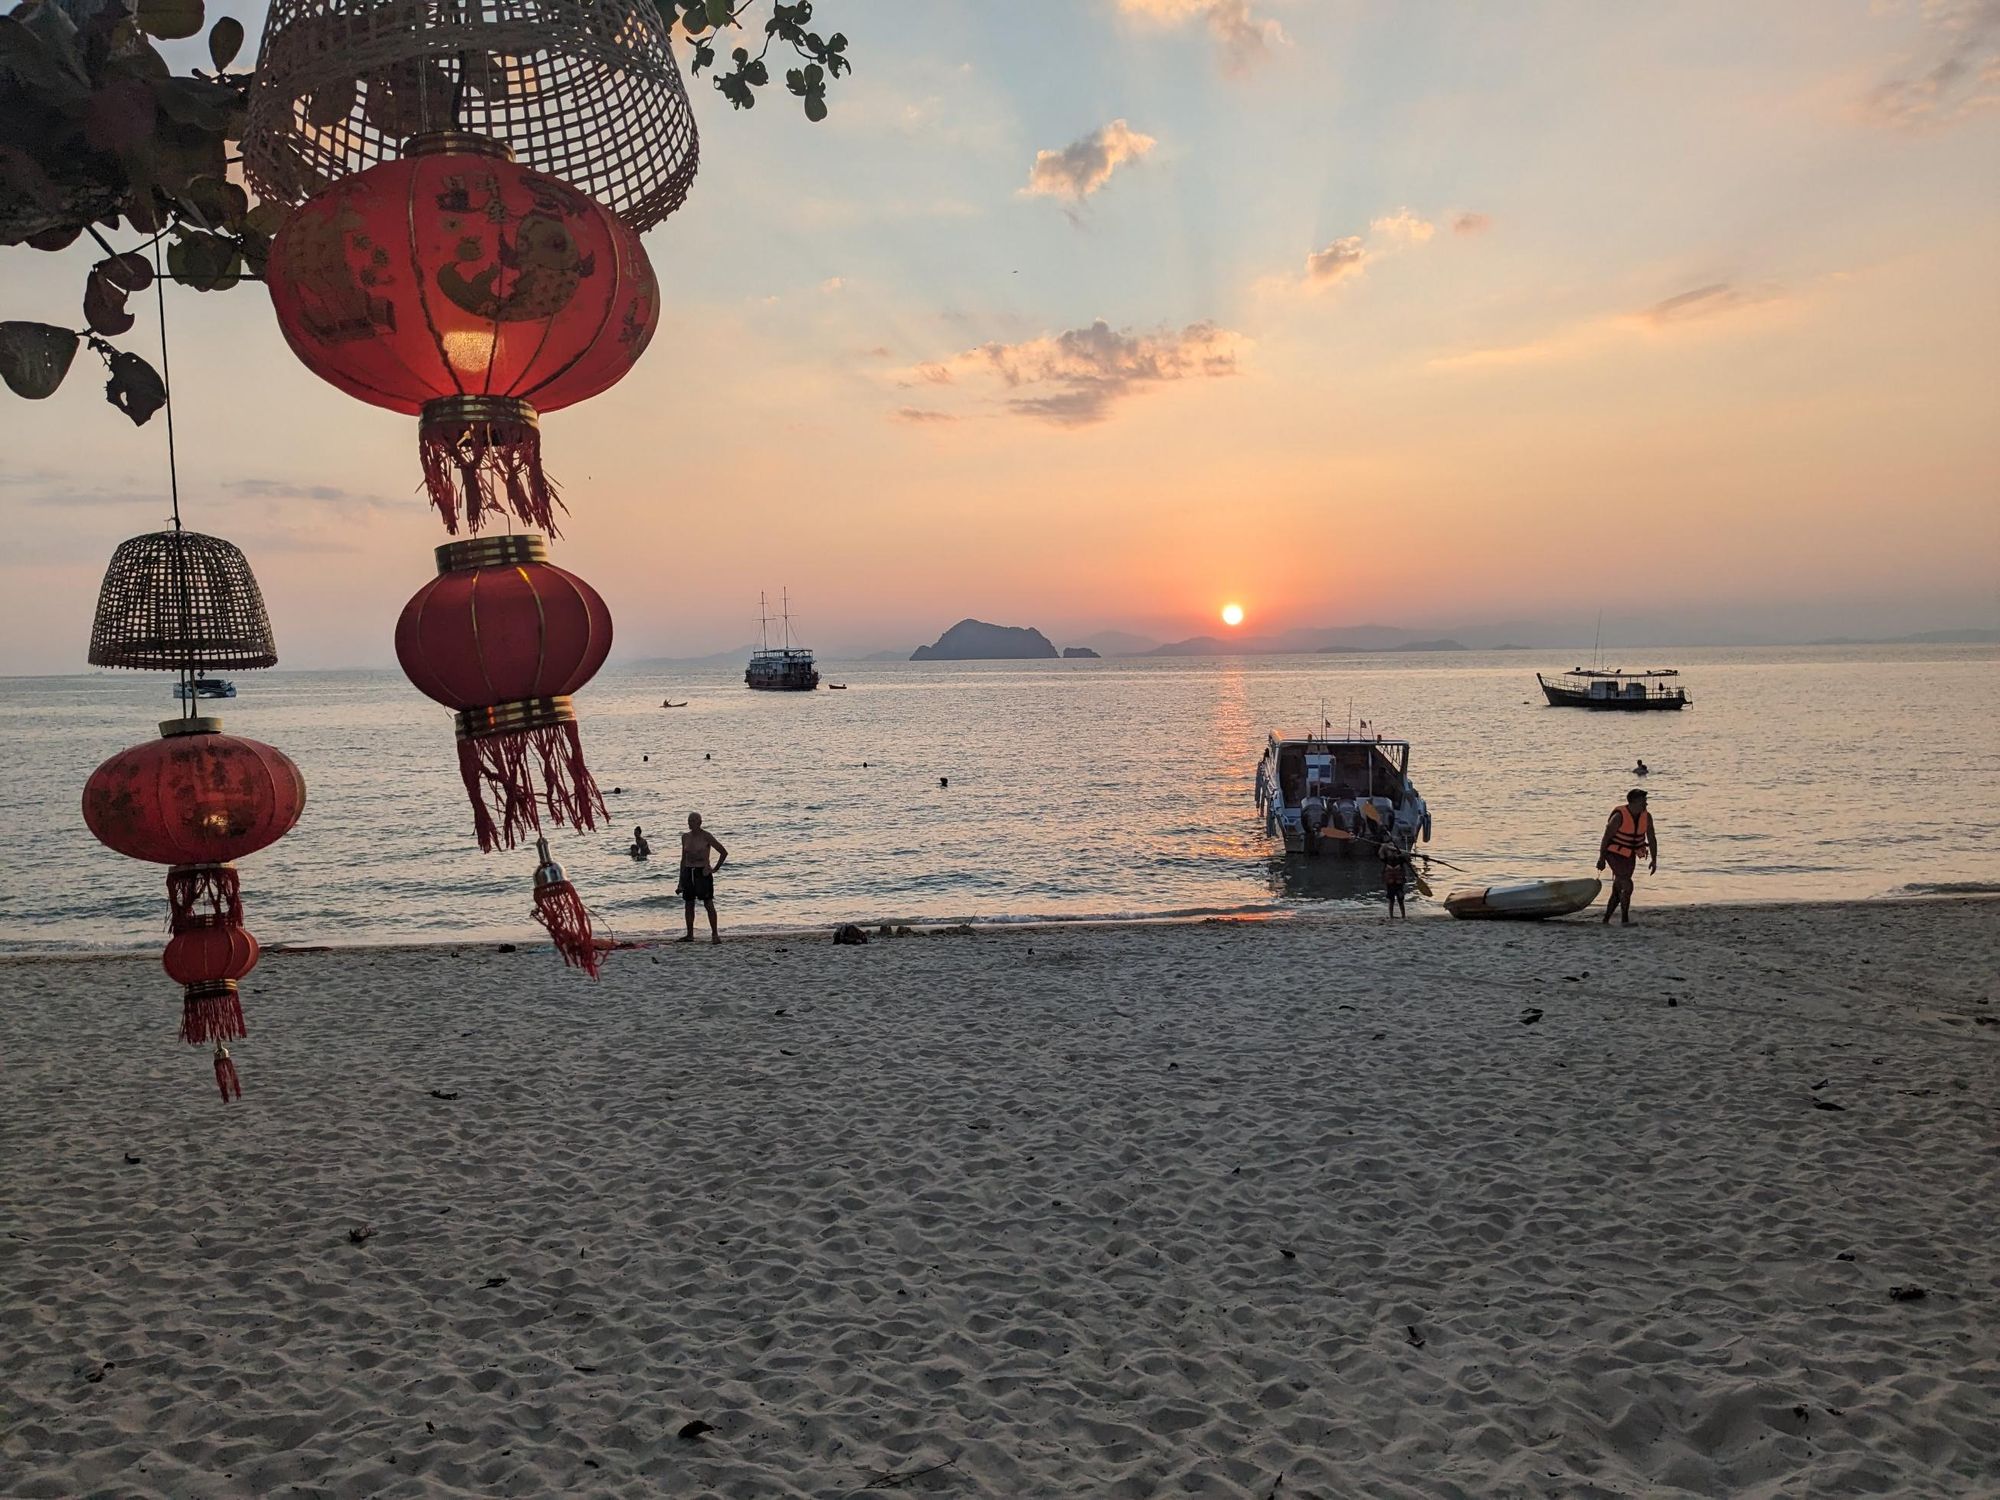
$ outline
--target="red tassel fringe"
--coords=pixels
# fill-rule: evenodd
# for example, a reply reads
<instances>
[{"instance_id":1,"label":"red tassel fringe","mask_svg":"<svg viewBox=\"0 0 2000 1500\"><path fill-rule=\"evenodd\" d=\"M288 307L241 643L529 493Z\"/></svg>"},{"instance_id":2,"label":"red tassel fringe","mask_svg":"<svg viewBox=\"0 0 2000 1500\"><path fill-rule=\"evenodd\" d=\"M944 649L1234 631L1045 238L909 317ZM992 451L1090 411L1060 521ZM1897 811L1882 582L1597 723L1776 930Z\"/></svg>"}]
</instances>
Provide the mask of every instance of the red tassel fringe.
<instances>
[{"instance_id":1,"label":"red tassel fringe","mask_svg":"<svg viewBox=\"0 0 2000 1500\"><path fill-rule=\"evenodd\" d=\"M572 884L562 881L539 887L535 894L535 917L548 931L556 949L566 965L581 968L592 980L599 977L601 958L593 934L587 909Z\"/></svg>"},{"instance_id":2,"label":"red tassel fringe","mask_svg":"<svg viewBox=\"0 0 2000 1500\"><path fill-rule=\"evenodd\" d=\"M170 867L167 882L170 905L170 930L177 934L191 926L209 922L230 926L242 926L244 918L238 872L231 864L204 864Z\"/></svg>"},{"instance_id":3,"label":"red tassel fringe","mask_svg":"<svg viewBox=\"0 0 2000 1500\"><path fill-rule=\"evenodd\" d=\"M240 1099L242 1095L240 1078L233 1060L226 1048L218 1045L214 1057L214 1068L217 1085L223 1102L228 1103L232 1098Z\"/></svg>"},{"instance_id":4,"label":"red tassel fringe","mask_svg":"<svg viewBox=\"0 0 2000 1500\"><path fill-rule=\"evenodd\" d=\"M483 853L498 847L512 849L523 835L540 831L543 807L553 822L591 830L609 814L583 757L578 726L574 721L528 730L458 740L461 775L473 807L478 840Z\"/></svg>"},{"instance_id":5,"label":"red tassel fringe","mask_svg":"<svg viewBox=\"0 0 2000 1500\"><path fill-rule=\"evenodd\" d=\"M420 432L420 453L428 494L450 534L458 534L461 505L468 533L477 534L488 515L508 511L525 525L555 538L561 535L554 522L555 513L564 509L557 486L543 471L539 429L530 423L441 422L425 425Z\"/></svg>"},{"instance_id":6,"label":"red tassel fringe","mask_svg":"<svg viewBox=\"0 0 2000 1500\"><path fill-rule=\"evenodd\" d=\"M185 999L179 1037L183 1043L199 1046L247 1037L247 1032L238 992L232 989L225 993Z\"/></svg>"}]
</instances>

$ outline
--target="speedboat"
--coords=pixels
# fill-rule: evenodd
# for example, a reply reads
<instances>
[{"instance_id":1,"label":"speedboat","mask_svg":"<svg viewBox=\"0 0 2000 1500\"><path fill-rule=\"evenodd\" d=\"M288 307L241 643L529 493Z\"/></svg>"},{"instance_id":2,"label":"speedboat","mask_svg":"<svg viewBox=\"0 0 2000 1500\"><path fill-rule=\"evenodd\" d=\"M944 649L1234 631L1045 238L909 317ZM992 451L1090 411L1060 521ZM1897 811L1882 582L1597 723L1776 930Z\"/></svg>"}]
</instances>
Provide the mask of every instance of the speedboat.
<instances>
[{"instance_id":1,"label":"speedboat","mask_svg":"<svg viewBox=\"0 0 2000 1500\"><path fill-rule=\"evenodd\" d=\"M235 685L228 680L198 676L192 680L192 684L185 680L177 681L174 686L173 695L177 700L186 701L190 699L233 699L238 694Z\"/></svg>"},{"instance_id":2,"label":"speedboat","mask_svg":"<svg viewBox=\"0 0 2000 1500\"><path fill-rule=\"evenodd\" d=\"M1287 736L1272 732L1256 773L1256 804L1265 817L1267 835L1282 838L1286 852L1373 857L1385 842L1407 850L1431 837L1430 811L1408 775L1411 747L1408 741L1376 735L1325 735Z\"/></svg>"}]
</instances>

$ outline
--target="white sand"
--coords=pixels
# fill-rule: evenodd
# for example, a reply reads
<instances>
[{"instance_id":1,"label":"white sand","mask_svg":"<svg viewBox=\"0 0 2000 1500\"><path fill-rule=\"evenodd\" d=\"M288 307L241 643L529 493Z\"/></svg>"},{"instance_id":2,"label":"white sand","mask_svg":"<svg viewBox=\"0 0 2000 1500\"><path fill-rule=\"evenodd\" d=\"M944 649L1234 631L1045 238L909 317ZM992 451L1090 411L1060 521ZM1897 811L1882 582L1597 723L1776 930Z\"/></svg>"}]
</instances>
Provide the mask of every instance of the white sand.
<instances>
[{"instance_id":1,"label":"white sand","mask_svg":"<svg viewBox=\"0 0 2000 1500\"><path fill-rule=\"evenodd\" d=\"M216 1101L203 1055L173 1043L175 1000L153 961L0 964L0 1496L847 1495L1055 1496L1994 1495L2000 1471L2000 1025L2000 903L1959 903L1647 912L1634 930L1374 921L986 933L835 947L821 937L620 954L594 989L537 952L406 950L269 956L250 982L241 1104Z\"/></svg>"}]
</instances>

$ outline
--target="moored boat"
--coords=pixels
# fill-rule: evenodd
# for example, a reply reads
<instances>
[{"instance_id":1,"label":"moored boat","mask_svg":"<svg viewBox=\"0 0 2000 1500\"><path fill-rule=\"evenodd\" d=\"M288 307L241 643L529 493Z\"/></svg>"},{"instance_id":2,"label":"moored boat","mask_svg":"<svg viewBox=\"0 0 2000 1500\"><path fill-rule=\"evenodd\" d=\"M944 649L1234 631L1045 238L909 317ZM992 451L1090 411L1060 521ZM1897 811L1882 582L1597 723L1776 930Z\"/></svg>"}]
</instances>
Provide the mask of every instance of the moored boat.
<instances>
[{"instance_id":1,"label":"moored boat","mask_svg":"<svg viewBox=\"0 0 2000 1500\"><path fill-rule=\"evenodd\" d=\"M230 699L236 697L237 691L232 681L196 675L191 681L183 680L175 682L173 693L176 699L183 701L191 699Z\"/></svg>"},{"instance_id":2,"label":"moored boat","mask_svg":"<svg viewBox=\"0 0 2000 1500\"><path fill-rule=\"evenodd\" d=\"M1365 735L1289 737L1272 732L1255 778L1258 807L1265 814L1267 835L1282 837L1286 853L1374 857L1383 843L1392 842L1406 850L1431 836L1430 812L1408 775L1411 747L1407 740Z\"/></svg>"},{"instance_id":3,"label":"moored boat","mask_svg":"<svg viewBox=\"0 0 2000 1500\"><path fill-rule=\"evenodd\" d=\"M1573 914L1592 905L1602 888L1602 882L1594 877L1529 881L1449 892L1443 903L1454 918L1536 920Z\"/></svg>"},{"instance_id":4,"label":"moored boat","mask_svg":"<svg viewBox=\"0 0 2000 1500\"><path fill-rule=\"evenodd\" d=\"M1685 688L1678 683L1678 669L1661 669L1632 673L1577 667L1553 677L1537 673L1537 679L1550 705L1604 710L1679 710L1692 701Z\"/></svg>"},{"instance_id":5,"label":"moored boat","mask_svg":"<svg viewBox=\"0 0 2000 1500\"><path fill-rule=\"evenodd\" d=\"M791 644L789 601L787 591L782 595L781 616L783 631L780 647L771 647L768 640L769 617L767 596L760 595L760 645L751 657L745 673L746 686L755 690L780 691L813 691L820 682L812 650Z\"/></svg>"}]
</instances>

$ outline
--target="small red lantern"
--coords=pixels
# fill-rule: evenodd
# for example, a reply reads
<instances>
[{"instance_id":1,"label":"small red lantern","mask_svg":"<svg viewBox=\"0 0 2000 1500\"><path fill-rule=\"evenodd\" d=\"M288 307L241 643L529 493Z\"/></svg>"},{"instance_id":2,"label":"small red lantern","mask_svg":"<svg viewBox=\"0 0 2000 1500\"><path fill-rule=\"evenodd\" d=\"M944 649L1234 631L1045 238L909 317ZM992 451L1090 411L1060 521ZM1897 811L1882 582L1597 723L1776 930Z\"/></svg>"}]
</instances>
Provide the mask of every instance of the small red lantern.
<instances>
[{"instance_id":1,"label":"small red lantern","mask_svg":"<svg viewBox=\"0 0 2000 1500\"><path fill-rule=\"evenodd\" d=\"M299 205L273 243L266 276L278 319L293 352L313 371L352 396L397 412L422 414L420 444L428 490L452 533L462 504L468 530L477 533L488 510L503 506L525 523L555 535L556 489L542 471L537 416L607 390L638 360L658 324L659 300L655 277L637 235L597 202L562 181L515 164L506 145L461 131L414 136L404 157L343 177Z\"/></svg>"},{"instance_id":2,"label":"small red lantern","mask_svg":"<svg viewBox=\"0 0 2000 1500\"><path fill-rule=\"evenodd\" d=\"M568 878L563 866L552 858L545 836L537 838L537 866L534 876L535 919L549 932L554 946L566 965L581 968L592 980L600 976L600 957L587 909Z\"/></svg>"},{"instance_id":3,"label":"small red lantern","mask_svg":"<svg viewBox=\"0 0 2000 1500\"><path fill-rule=\"evenodd\" d=\"M98 767L87 781L82 800L84 820L98 840L127 857L167 864L172 936L162 960L170 976L185 987L181 1039L193 1045L215 1044L215 1074L223 1098L240 1097L242 1087L225 1041L246 1035L236 983L256 964L260 945L243 927L239 879L232 861L274 843L297 823L305 802L304 782L292 760L261 742L221 733L220 718L192 717L162 722L160 739L117 753Z\"/></svg>"},{"instance_id":4,"label":"small red lantern","mask_svg":"<svg viewBox=\"0 0 2000 1500\"><path fill-rule=\"evenodd\" d=\"M407 603L396 627L398 660L415 687L455 712L460 764L482 850L513 846L523 833L541 828L540 807L556 822L592 829L607 810L584 761L571 695L591 679L604 662L612 640L611 618L599 594L579 577L548 563L544 538L531 534L507 534L447 544L435 549L439 574Z\"/></svg>"}]
</instances>

